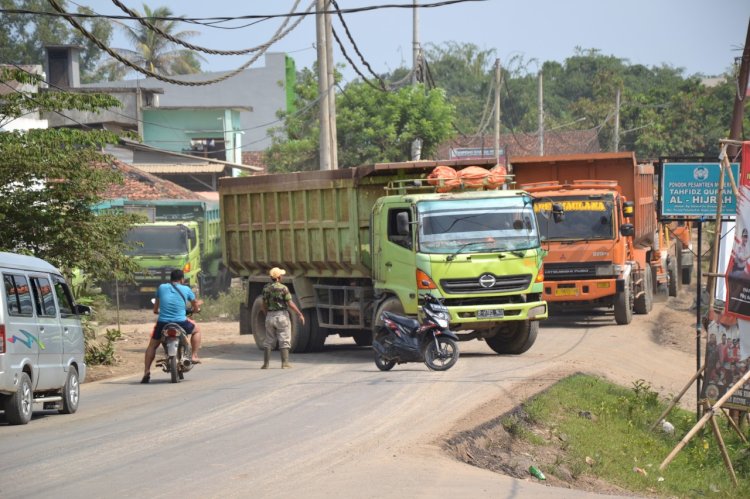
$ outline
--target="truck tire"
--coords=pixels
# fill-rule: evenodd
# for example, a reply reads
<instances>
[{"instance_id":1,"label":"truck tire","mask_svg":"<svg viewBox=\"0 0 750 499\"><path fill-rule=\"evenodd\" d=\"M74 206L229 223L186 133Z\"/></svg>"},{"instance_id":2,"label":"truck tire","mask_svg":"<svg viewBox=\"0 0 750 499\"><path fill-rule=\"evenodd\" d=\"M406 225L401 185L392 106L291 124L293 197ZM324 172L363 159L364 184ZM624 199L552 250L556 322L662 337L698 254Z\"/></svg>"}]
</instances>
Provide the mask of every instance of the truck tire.
<instances>
[{"instance_id":1,"label":"truck tire","mask_svg":"<svg viewBox=\"0 0 750 499\"><path fill-rule=\"evenodd\" d=\"M668 278L668 294L672 297L676 297L678 293L678 279L677 264L676 259L672 258L668 258L667 268Z\"/></svg>"},{"instance_id":2,"label":"truck tire","mask_svg":"<svg viewBox=\"0 0 750 499\"><path fill-rule=\"evenodd\" d=\"M316 315L315 309L302 309L296 295L293 295L294 302L303 314L305 318L305 324L300 324L298 319L294 313L290 311L290 315L294 316L292 319L292 344L291 353L299 353L306 352L309 343L311 327L311 315Z\"/></svg>"},{"instance_id":3,"label":"truck tire","mask_svg":"<svg viewBox=\"0 0 750 499\"><path fill-rule=\"evenodd\" d=\"M255 342L259 350L263 350L263 344L265 340L265 324L266 314L263 310L263 303L262 296L258 296L254 301L250 314L250 323ZM301 345L307 346L307 341L309 337L301 326L298 319L294 313L290 313L291 331L291 352L301 352L298 347ZM278 349L278 344L275 344L274 349Z\"/></svg>"},{"instance_id":4,"label":"truck tire","mask_svg":"<svg viewBox=\"0 0 750 499\"><path fill-rule=\"evenodd\" d=\"M633 311L631 278L628 278L625 282L623 291L617 293L614 300L614 312L615 320L618 325L628 325L632 320Z\"/></svg>"},{"instance_id":5,"label":"truck tire","mask_svg":"<svg viewBox=\"0 0 750 499\"><path fill-rule=\"evenodd\" d=\"M677 240L675 247L675 251L677 262L677 267L679 271L682 285L690 285L692 278L692 266L687 266L683 267L682 258L682 252L684 248L681 240Z\"/></svg>"},{"instance_id":6,"label":"truck tire","mask_svg":"<svg viewBox=\"0 0 750 499\"><path fill-rule=\"evenodd\" d=\"M309 309L306 312L306 322L309 322L309 338L306 350L309 352L319 352L323 350L328 331L327 329L320 326L319 324L317 312L315 309Z\"/></svg>"},{"instance_id":7,"label":"truck tire","mask_svg":"<svg viewBox=\"0 0 750 499\"><path fill-rule=\"evenodd\" d=\"M372 331L368 329L355 333L352 335L356 345L361 347L368 346L372 346L373 335Z\"/></svg>"},{"instance_id":8,"label":"truck tire","mask_svg":"<svg viewBox=\"0 0 750 499\"><path fill-rule=\"evenodd\" d=\"M252 329L250 319L251 315L251 311L249 306L245 303L241 303L239 313L239 334L241 335L252 334Z\"/></svg>"},{"instance_id":9,"label":"truck tire","mask_svg":"<svg viewBox=\"0 0 750 499\"><path fill-rule=\"evenodd\" d=\"M644 291L634 301L634 311L638 314L647 314L653 309L653 295L652 272L650 268L646 268L642 273L641 291Z\"/></svg>"},{"instance_id":10,"label":"truck tire","mask_svg":"<svg viewBox=\"0 0 750 499\"><path fill-rule=\"evenodd\" d=\"M489 347L498 354L506 354L519 355L529 350L534 343L538 334L539 325L538 321L513 321L501 324L497 326L495 335L484 339Z\"/></svg>"},{"instance_id":11,"label":"truck tire","mask_svg":"<svg viewBox=\"0 0 750 499\"><path fill-rule=\"evenodd\" d=\"M391 296L382 301L378 308L374 320L372 321L373 325L371 334L371 338L377 328L382 325L381 314L385 311L401 315L405 315L404 309L398 297L394 296Z\"/></svg>"}]
</instances>

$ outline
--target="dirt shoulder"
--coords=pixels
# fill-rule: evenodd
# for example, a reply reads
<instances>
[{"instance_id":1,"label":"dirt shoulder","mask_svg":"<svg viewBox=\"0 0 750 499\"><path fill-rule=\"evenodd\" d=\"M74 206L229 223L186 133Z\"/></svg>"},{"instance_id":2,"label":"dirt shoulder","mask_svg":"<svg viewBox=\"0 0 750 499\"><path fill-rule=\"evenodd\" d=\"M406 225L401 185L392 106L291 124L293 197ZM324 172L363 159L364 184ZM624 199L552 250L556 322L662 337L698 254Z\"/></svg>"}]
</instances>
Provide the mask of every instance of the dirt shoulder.
<instances>
[{"instance_id":1,"label":"dirt shoulder","mask_svg":"<svg viewBox=\"0 0 750 499\"><path fill-rule=\"evenodd\" d=\"M144 368L144 355L154 323L154 315L151 310L128 310L121 313L120 324L121 337L117 340L115 350L116 364L88 366L86 382L93 382L110 378L117 378L130 375L141 376ZM239 325L237 321L214 321L204 322L198 317L196 321L201 329L202 339L202 346L198 356L207 359L229 352L238 344L246 344L253 341L251 337L239 335ZM117 329L117 324L106 324L97 326L97 339L102 342L107 329Z\"/></svg>"}]
</instances>

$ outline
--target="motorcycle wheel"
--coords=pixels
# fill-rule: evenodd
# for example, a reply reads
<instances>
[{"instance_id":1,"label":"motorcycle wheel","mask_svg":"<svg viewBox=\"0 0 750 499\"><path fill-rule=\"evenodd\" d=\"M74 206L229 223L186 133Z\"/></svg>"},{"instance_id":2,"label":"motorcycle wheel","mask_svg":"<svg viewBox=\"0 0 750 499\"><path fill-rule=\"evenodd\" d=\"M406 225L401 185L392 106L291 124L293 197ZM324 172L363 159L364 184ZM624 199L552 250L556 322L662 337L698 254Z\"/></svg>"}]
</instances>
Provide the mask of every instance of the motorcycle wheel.
<instances>
[{"instance_id":1,"label":"motorcycle wheel","mask_svg":"<svg viewBox=\"0 0 750 499\"><path fill-rule=\"evenodd\" d=\"M427 345L424 353L425 363L429 369L437 371L444 371L450 369L457 361L459 357L459 352L457 343L453 339L446 337L438 337L437 340L430 341Z\"/></svg>"},{"instance_id":2,"label":"motorcycle wheel","mask_svg":"<svg viewBox=\"0 0 750 499\"><path fill-rule=\"evenodd\" d=\"M178 368L177 364L177 360L175 356L170 356L168 360L169 369L171 376L171 383L178 383L180 379L179 376Z\"/></svg>"},{"instance_id":3,"label":"motorcycle wheel","mask_svg":"<svg viewBox=\"0 0 750 499\"><path fill-rule=\"evenodd\" d=\"M396 362L392 360L387 360L381 355L376 351L374 355L374 360L377 367L382 371L389 371L395 366Z\"/></svg>"}]
</instances>

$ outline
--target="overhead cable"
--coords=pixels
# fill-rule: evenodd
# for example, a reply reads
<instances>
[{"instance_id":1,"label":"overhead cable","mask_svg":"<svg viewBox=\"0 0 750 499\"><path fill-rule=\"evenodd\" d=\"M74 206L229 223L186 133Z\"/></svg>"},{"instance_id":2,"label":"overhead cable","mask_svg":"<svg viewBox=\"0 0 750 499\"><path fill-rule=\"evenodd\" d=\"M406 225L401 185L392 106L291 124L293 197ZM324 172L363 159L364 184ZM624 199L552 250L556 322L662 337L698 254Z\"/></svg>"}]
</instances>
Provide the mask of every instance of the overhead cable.
<instances>
[{"instance_id":1,"label":"overhead cable","mask_svg":"<svg viewBox=\"0 0 750 499\"><path fill-rule=\"evenodd\" d=\"M192 23L203 22L226 22L240 20L281 18L298 17L304 17L309 14L297 12L292 12L285 14L255 15L209 17L197 17L193 18L168 16L149 16L149 20L167 20ZM421 4L384 4L354 8L342 9L342 13L356 13L376 10L391 9L436 8L458 4L473 2L485 2L489 0L447 0L443 1ZM76 13L58 13L25 9L0 9L0 13L13 14L28 14L58 17L89 18L100 18L126 20L132 20L131 16ZM314 14L326 13L315 11Z\"/></svg>"},{"instance_id":2,"label":"overhead cable","mask_svg":"<svg viewBox=\"0 0 750 499\"><path fill-rule=\"evenodd\" d=\"M379 75L375 73L369 63L367 62L357 46L346 23L339 7L336 0L331 0L332 5L335 7L337 14L342 25L353 48L359 57L363 64L368 70L379 82L381 86L385 91L386 88L385 83Z\"/></svg>"},{"instance_id":3,"label":"overhead cable","mask_svg":"<svg viewBox=\"0 0 750 499\"><path fill-rule=\"evenodd\" d=\"M256 61L270 46L278 41L295 28L296 28L305 17L299 17L288 29L284 29L288 23L289 17L284 21L271 39L248 61L238 68L215 79L200 81L191 81L179 80L163 76L155 72L139 66L133 63L108 47L85 28L71 15L64 10L60 5L57 0L47 0L54 9L61 13L66 20L97 46L114 58L129 67L141 73L152 77L158 80L168 83L185 86L203 86L220 82L237 75ZM309 11L315 3L314 0L302 16L309 15ZM298 2L294 2L296 7Z\"/></svg>"},{"instance_id":4,"label":"overhead cable","mask_svg":"<svg viewBox=\"0 0 750 499\"><path fill-rule=\"evenodd\" d=\"M138 21L142 25L169 40L192 50L213 55L243 55L261 50L264 46L258 46L250 48L237 50L219 50L211 49L191 44L172 35L166 32L151 22L146 18L141 16L118 0L111 1L122 10L130 15L133 19ZM295 11L300 0L296 0L292 10Z\"/></svg>"}]
</instances>

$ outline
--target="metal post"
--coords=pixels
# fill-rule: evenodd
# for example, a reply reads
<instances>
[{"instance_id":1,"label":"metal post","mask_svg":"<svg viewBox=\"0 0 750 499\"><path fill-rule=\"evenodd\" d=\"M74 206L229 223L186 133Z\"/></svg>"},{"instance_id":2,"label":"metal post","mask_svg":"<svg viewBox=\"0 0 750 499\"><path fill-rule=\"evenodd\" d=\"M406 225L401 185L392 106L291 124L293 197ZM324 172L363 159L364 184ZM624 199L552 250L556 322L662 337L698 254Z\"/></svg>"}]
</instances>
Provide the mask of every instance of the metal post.
<instances>
[{"instance_id":1,"label":"metal post","mask_svg":"<svg viewBox=\"0 0 750 499\"><path fill-rule=\"evenodd\" d=\"M696 372L700 371L702 366L701 357L701 316L702 274L701 270L702 260L702 217L696 221L698 234L697 237L697 269L696 284L697 288L696 309ZM700 399L703 377L701 373L696 380L696 420L700 420L701 416L700 411ZM720 227L720 218L717 222Z\"/></svg>"},{"instance_id":2,"label":"metal post","mask_svg":"<svg viewBox=\"0 0 750 499\"><path fill-rule=\"evenodd\" d=\"M543 96L543 73L540 69L538 77L538 100L539 114L538 118L539 138L539 155L544 157L544 119Z\"/></svg>"},{"instance_id":3,"label":"metal post","mask_svg":"<svg viewBox=\"0 0 750 499\"><path fill-rule=\"evenodd\" d=\"M616 99L615 120L614 127L613 148L614 152L618 152L619 146L619 138L620 116L620 90L618 87L616 94Z\"/></svg>"}]
</instances>

